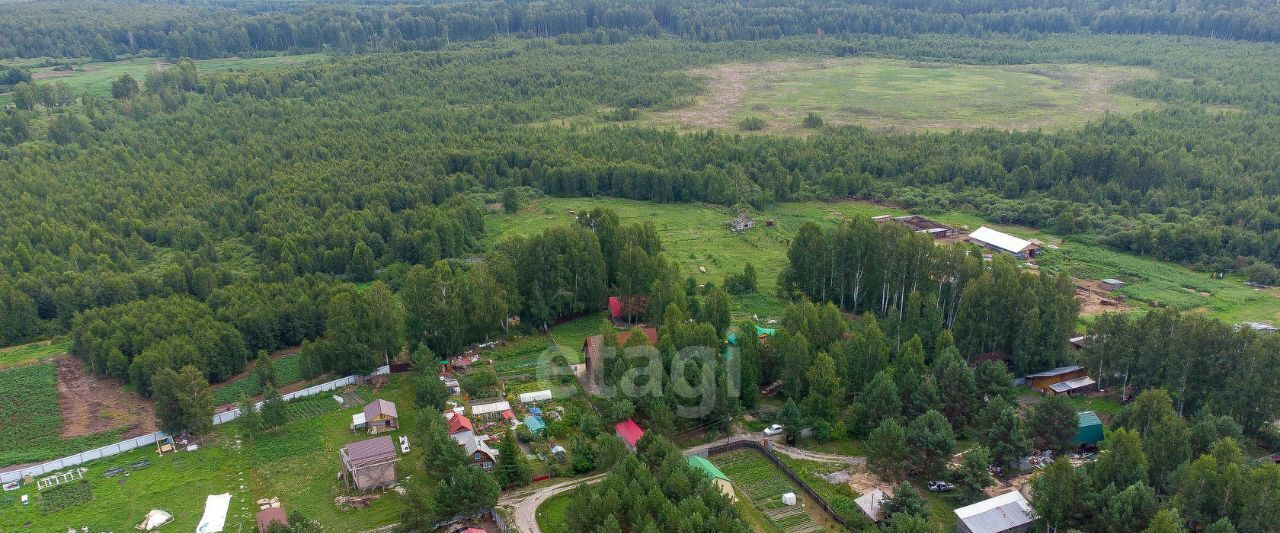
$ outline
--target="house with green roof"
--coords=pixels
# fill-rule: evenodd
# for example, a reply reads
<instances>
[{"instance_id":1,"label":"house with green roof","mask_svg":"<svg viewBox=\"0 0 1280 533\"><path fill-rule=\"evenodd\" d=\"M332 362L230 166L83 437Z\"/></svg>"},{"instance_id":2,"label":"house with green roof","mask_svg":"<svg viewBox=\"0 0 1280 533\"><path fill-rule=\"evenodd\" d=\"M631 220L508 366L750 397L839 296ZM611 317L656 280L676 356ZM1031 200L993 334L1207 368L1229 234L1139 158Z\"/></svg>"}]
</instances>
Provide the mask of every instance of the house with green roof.
<instances>
[{"instance_id":1,"label":"house with green roof","mask_svg":"<svg viewBox=\"0 0 1280 533\"><path fill-rule=\"evenodd\" d=\"M688 463L690 467L707 475L720 490L724 494L734 501L736 501L736 496L730 479L710 461L706 458L695 455L688 457Z\"/></svg>"}]
</instances>

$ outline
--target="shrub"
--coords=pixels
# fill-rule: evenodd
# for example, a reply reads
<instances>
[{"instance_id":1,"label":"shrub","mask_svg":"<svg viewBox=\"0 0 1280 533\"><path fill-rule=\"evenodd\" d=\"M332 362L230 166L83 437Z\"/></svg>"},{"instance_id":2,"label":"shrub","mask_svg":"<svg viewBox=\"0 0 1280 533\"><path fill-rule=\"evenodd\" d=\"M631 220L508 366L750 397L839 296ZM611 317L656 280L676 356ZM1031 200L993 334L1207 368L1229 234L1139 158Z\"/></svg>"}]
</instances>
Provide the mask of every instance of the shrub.
<instances>
[{"instance_id":1,"label":"shrub","mask_svg":"<svg viewBox=\"0 0 1280 533\"><path fill-rule=\"evenodd\" d=\"M811 129L823 127L824 123L822 118L814 112L809 112L802 122L802 127Z\"/></svg>"},{"instance_id":2,"label":"shrub","mask_svg":"<svg viewBox=\"0 0 1280 533\"><path fill-rule=\"evenodd\" d=\"M744 131L759 131L764 129L767 125L766 120L755 116L742 119L739 123L739 128Z\"/></svg>"}]
</instances>

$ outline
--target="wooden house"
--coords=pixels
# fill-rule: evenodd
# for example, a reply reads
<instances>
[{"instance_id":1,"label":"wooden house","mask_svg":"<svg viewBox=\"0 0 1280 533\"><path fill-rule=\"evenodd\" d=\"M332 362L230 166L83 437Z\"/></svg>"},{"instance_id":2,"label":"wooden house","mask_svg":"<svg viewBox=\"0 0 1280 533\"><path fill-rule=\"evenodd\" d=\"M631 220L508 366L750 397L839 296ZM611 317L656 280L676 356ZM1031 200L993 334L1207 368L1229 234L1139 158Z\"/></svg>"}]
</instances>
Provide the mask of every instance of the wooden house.
<instances>
[{"instance_id":1,"label":"wooden house","mask_svg":"<svg viewBox=\"0 0 1280 533\"><path fill-rule=\"evenodd\" d=\"M393 431L398 428L398 416L395 404L391 402L381 399L377 399L365 406L363 410L364 422L367 429L370 434L375 434Z\"/></svg>"},{"instance_id":2,"label":"wooden house","mask_svg":"<svg viewBox=\"0 0 1280 533\"><path fill-rule=\"evenodd\" d=\"M1056 368L1046 371L1028 375L1023 378L1026 384L1037 391L1044 393L1052 392L1052 386L1057 383L1064 382L1087 376L1087 370L1081 366L1075 365L1070 365Z\"/></svg>"},{"instance_id":3,"label":"wooden house","mask_svg":"<svg viewBox=\"0 0 1280 533\"><path fill-rule=\"evenodd\" d=\"M259 533L266 533L273 523L278 523L282 526L287 527L289 526L287 514L283 508L279 507L271 507L262 510L256 514L255 519Z\"/></svg>"}]
</instances>

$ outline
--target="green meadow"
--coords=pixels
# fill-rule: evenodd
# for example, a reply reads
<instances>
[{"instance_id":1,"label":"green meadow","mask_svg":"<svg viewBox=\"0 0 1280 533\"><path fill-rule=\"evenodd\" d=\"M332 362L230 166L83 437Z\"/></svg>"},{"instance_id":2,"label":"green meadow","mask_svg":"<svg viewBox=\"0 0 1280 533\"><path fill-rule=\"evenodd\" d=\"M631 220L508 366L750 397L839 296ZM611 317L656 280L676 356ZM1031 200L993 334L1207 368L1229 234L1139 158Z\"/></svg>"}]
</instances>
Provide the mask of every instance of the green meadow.
<instances>
[{"instance_id":1,"label":"green meadow","mask_svg":"<svg viewBox=\"0 0 1280 533\"><path fill-rule=\"evenodd\" d=\"M574 223L574 213L602 206L616 211L624 224L651 221L659 232L667 257L679 265L684 276L692 275L699 283L722 283L726 274L739 272L748 261L756 267L759 284L758 293L734 298L732 310L737 318L754 316L779 318L786 303L776 296L777 277L786 264L788 242L802 223L809 220L826 227L846 218L884 214L905 214L901 209L857 201L782 203L751 214L758 224L752 229L737 233L729 231L725 224L738 213L727 207L697 204L662 204L611 198L543 198L526 203L516 214L494 213L486 217L491 234L498 237L535 234L549 227ZM1152 302L1200 312L1232 322L1248 320L1280 321L1280 292L1258 291L1244 285L1239 279L1215 279L1208 273L1196 272L1179 265L1116 252L1097 245L1063 239L1031 228L986 224L1024 238L1036 238L1050 245L1038 261L1045 270L1064 270L1081 279L1120 278L1128 283L1120 291L1139 312ZM920 213L940 221L971 230L985 223L980 217L962 213ZM765 225L767 219L776 222L772 228Z\"/></svg>"},{"instance_id":2,"label":"green meadow","mask_svg":"<svg viewBox=\"0 0 1280 533\"><path fill-rule=\"evenodd\" d=\"M91 95L109 97L112 81L127 73L142 83L148 73L170 65L167 60L159 58L138 58L111 62L92 62L74 65L74 71L59 71L50 66L32 69L33 79L39 83L49 83L62 82L68 84L75 94L87 93ZM197 70L202 74L235 70L255 71L325 59L326 54L306 54L302 55L261 57L257 58L227 58L196 60ZM10 94L0 94L0 105L12 103Z\"/></svg>"},{"instance_id":3,"label":"green meadow","mask_svg":"<svg viewBox=\"0 0 1280 533\"><path fill-rule=\"evenodd\" d=\"M878 130L939 130L991 128L1026 130L1077 127L1106 113L1130 113L1153 107L1153 103L1115 92L1112 88L1128 79L1154 77L1154 71L1140 68L1074 64L987 66L871 58L779 61L764 63L722 65L690 72L705 79L706 90L693 106L643 117L646 122L695 129L718 127L736 129L743 118L757 117L766 121L765 133L801 133L801 121L810 112L816 113L830 124L855 124Z\"/></svg>"},{"instance_id":4,"label":"green meadow","mask_svg":"<svg viewBox=\"0 0 1280 533\"><path fill-rule=\"evenodd\" d=\"M0 348L0 369L43 361L68 352L71 346L70 341L66 340L52 339L4 348Z\"/></svg>"}]
</instances>

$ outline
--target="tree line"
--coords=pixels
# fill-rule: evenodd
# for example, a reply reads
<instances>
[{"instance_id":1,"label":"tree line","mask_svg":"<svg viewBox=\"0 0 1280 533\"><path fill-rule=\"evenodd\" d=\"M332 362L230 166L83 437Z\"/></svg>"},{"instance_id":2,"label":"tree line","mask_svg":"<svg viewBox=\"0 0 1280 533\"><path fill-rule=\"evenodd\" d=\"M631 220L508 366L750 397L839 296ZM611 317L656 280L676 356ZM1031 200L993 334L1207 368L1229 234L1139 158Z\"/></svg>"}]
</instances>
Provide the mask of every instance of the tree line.
<instances>
[{"instance_id":1,"label":"tree line","mask_svg":"<svg viewBox=\"0 0 1280 533\"><path fill-rule=\"evenodd\" d=\"M706 0L526 2L412 3L298 4L241 0L215 3L117 2L47 2L0 6L0 57L89 57L109 61L120 55L159 54L171 57L207 58L280 52L331 50L350 52L437 49L452 41L484 40L496 37L605 36L669 34L696 41L760 40L799 35L878 34L900 36L929 33L971 35L999 33L1023 36L1066 33L1167 34L1261 41L1280 41L1280 10L1265 0L1230 2L1219 0L1183 1L1174 6L1154 0L1130 0L1102 3L1079 0L1010 0L965 4L936 0L838 2L833 0L790 2L759 0L729 4ZM76 23L89 17L100 22L91 28Z\"/></svg>"}]
</instances>

